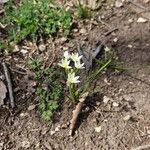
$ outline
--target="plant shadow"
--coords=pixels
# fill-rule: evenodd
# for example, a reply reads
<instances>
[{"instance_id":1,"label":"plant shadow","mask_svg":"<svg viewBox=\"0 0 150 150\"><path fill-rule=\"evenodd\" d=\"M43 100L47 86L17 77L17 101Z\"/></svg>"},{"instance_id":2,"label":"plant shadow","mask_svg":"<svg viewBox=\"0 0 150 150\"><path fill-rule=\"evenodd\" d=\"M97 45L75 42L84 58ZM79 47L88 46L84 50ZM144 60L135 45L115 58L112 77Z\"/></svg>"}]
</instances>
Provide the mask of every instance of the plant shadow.
<instances>
[{"instance_id":1,"label":"plant shadow","mask_svg":"<svg viewBox=\"0 0 150 150\"><path fill-rule=\"evenodd\" d=\"M103 94L99 92L95 92L97 93L94 93L90 96L88 96L84 105L82 109L82 111L79 115L78 120L74 129L74 131L78 130L82 123L87 120L88 117L94 110L95 112L95 108L97 104L97 102L100 102L101 103L103 98ZM74 133L73 134L74 136Z\"/></svg>"}]
</instances>

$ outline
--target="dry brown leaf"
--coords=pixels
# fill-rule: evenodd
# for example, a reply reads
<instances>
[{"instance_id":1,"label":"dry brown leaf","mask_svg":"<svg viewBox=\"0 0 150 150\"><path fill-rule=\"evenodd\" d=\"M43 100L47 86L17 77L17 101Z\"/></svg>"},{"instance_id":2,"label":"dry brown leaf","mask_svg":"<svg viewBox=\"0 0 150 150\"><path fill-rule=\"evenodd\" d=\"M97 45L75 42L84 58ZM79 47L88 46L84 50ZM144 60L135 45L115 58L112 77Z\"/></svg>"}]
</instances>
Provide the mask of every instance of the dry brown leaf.
<instances>
[{"instance_id":1,"label":"dry brown leaf","mask_svg":"<svg viewBox=\"0 0 150 150\"><path fill-rule=\"evenodd\" d=\"M4 104L4 100L6 96L7 90L6 86L5 85L1 80L0 83L0 106Z\"/></svg>"},{"instance_id":2,"label":"dry brown leaf","mask_svg":"<svg viewBox=\"0 0 150 150\"><path fill-rule=\"evenodd\" d=\"M144 0L144 4L145 2L146 4L150 2L150 0Z\"/></svg>"},{"instance_id":3,"label":"dry brown leaf","mask_svg":"<svg viewBox=\"0 0 150 150\"><path fill-rule=\"evenodd\" d=\"M79 102L76 106L75 110L73 110L73 115L71 120L70 121L70 133L68 134L72 135L75 128L78 117L81 111L86 98L87 97L89 93L87 92L83 94L79 100Z\"/></svg>"}]
</instances>

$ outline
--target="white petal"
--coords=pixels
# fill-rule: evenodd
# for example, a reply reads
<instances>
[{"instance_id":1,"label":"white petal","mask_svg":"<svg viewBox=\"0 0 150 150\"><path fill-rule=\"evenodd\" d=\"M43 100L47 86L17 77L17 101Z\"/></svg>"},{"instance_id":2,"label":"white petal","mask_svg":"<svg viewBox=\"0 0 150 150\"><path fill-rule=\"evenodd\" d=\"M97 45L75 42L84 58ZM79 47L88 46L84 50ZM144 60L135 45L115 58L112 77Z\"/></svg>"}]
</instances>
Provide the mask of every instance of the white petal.
<instances>
[{"instance_id":1,"label":"white petal","mask_svg":"<svg viewBox=\"0 0 150 150\"><path fill-rule=\"evenodd\" d=\"M68 51L65 51L64 54L65 59L69 59L70 57L70 55Z\"/></svg>"},{"instance_id":2,"label":"white petal","mask_svg":"<svg viewBox=\"0 0 150 150\"><path fill-rule=\"evenodd\" d=\"M78 80L76 81L73 82L75 83L79 83L81 81Z\"/></svg>"},{"instance_id":3,"label":"white petal","mask_svg":"<svg viewBox=\"0 0 150 150\"><path fill-rule=\"evenodd\" d=\"M80 60L83 56L82 55L78 57L79 59Z\"/></svg>"},{"instance_id":4,"label":"white petal","mask_svg":"<svg viewBox=\"0 0 150 150\"><path fill-rule=\"evenodd\" d=\"M74 77L75 80L78 80L79 78L79 76Z\"/></svg>"}]
</instances>

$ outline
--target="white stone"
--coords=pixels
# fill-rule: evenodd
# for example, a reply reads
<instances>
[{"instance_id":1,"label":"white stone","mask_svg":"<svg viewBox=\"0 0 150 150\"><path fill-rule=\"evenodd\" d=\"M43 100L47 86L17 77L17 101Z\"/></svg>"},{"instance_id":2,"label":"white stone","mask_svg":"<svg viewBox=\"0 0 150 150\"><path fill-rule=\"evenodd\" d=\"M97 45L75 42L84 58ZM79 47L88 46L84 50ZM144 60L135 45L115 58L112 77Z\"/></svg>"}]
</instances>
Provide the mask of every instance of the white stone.
<instances>
[{"instance_id":1,"label":"white stone","mask_svg":"<svg viewBox=\"0 0 150 150\"><path fill-rule=\"evenodd\" d=\"M121 1L117 0L116 0L115 5L115 7L119 8L123 6L123 3Z\"/></svg>"},{"instance_id":2,"label":"white stone","mask_svg":"<svg viewBox=\"0 0 150 150\"><path fill-rule=\"evenodd\" d=\"M146 23L148 21L144 18L140 17L141 18L138 18L137 22L140 23Z\"/></svg>"},{"instance_id":3,"label":"white stone","mask_svg":"<svg viewBox=\"0 0 150 150\"><path fill-rule=\"evenodd\" d=\"M22 50L20 51L23 55L24 54L28 53L28 51L24 49L20 49Z\"/></svg>"},{"instance_id":4,"label":"white stone","mask_svg":"<svg viewBox=\"0 0 150 150\"><path fill-rule=\"evenodd\" d=\"M81 28L79 32L82 34L85 34L87 32L85 28L82 28L82 30Z\"/></svg>"},{"instance_id":5,"label":"white stone","mask_svg":"<svg viewBox=\"0 0 150 150\"><path fill-rule=\"evenodd\" d=\"M131 117L130 115L126 115L123 119L124 121L128 121Z\"/></svg>"},{"instance_id":6,"label":"white stone","mask_svg":"<svg viewBox=\"0 0 150 150\"><path fill-rule=\"evenodd\" d=\"M46 46L44 44L40 44L42 45L39 45L39 50L42 52L46 50Z\"/></svg>"},{"instance_id":7,"label":"white stone","mask_svg":"<svg viewBox=\"0 0 150 150\"><path fill-rule=\"evenodd\" d=\"M134 47L133 46L129 44L128 47L130 48Z\"/></svg>"},{"instance_id":8,"label":"white stone","mask_svg":"<svg viewBox=\"0 0 150 150\"><path fill-rule=\"evenodd\" d=\"M106 104L109 102L110 98L106 96L103 97L103 102Z\"/></svg>"},{"instance_id":9,"label":"white stone","mask_svg":"<svg viewBox=\"0 0 150 150\"><path fill-rule=\"evenodd\" d=\"M102 129L102 127L100 126L96 127L95 128L95 132L100 133Z\"/></svg>"},{"instance_id":10,"label":"white stone","mask_svg":"<svg viewBox=\"0 0 150 150\"><path fill-rule=\"evenodd\" d=\"M118 38L114 38L113 42L114 40L115 44L118 40Z\"/></svg>"},{"instance_id":11,"label":"white stone","mask_svg":"<svg viewBox=\"0 0 150 150\"><path fill-rule=\"evenodd\" d=\"M118 107L119 105L119 103L115 102L114 101L112 105L115 107Z\"/></svg>"}]
</instances>

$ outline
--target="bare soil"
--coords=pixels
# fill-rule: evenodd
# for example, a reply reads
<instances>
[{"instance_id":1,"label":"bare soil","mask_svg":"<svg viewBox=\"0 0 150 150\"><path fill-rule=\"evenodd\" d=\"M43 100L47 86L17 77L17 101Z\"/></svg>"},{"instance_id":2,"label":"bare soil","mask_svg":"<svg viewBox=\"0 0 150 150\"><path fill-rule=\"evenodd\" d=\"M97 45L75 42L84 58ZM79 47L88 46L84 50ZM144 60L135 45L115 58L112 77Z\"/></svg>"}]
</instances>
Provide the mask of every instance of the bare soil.
<instances>
[{"instance_id":1,"label":"bare soil","mask_svg":"<svg viewBox=\"0 0 150 150\"><path fill-rule=\"evenodd\" d=\"M150 3L145 3L141 0L134 0L133 2L139 5L135 5L132 3L124 3L123 7L117 8L111 5L104 9L97 10L93 18L84 20L79 22L77 29L86 29L86 33L74 32L72 39L68 42L64 42L60 39L54 40L55 45L50 41L46 43L48 51L44 54L40 54L40 57L48 56L49 58L46 63L51 63L50 61L54 59L54 54L62 53L66 49L76 50L76 40L82 40L88 47L92 47L92 44L100 40L106 45L115 49L119 60L123 63L126 70L122 73L111 71L104 73L95 81L91 88L93 90L93 94L89 97L80 117L77 129L73 137L69 137L69 123L74 107L66 100L63 101L62 107L54 116L53 122L44 122L40 117L38 106L38 98L35 96L33 87L34 81L25 74L16 71L20 70L26 73L27 69L25 64L31 53L39 54L36 48L31 44L30 48L25 55L20 52L13 53L7 56L0 55L0 61L4 60L8 62L12 74L15 97L16 109L12 112L7 106L7 105L0 108L0 149L5 150L39 150L107 150L128 150L132 149L137 150L136 147L145 146L142 150L146 150L146 146L147 144L147 150L150 149L150 65ZM136 23L139 17L147 19L147 23ZM110 97L110 101L106 104L104 104L103 99L104 96ZM95 132L95 127L99 127L100 125L102 129L100 133ZM105 34L114 28L118 29L111 33L107 35ZM3 77L3 71L0 67L0 76ZM34 109L29 110L29 106L35 105ZM119 106L113 106L115 101ZM101 20L98 18L102 16ZM20 67L26 69L20 69Z\"/></svg>"}]
</instances>

